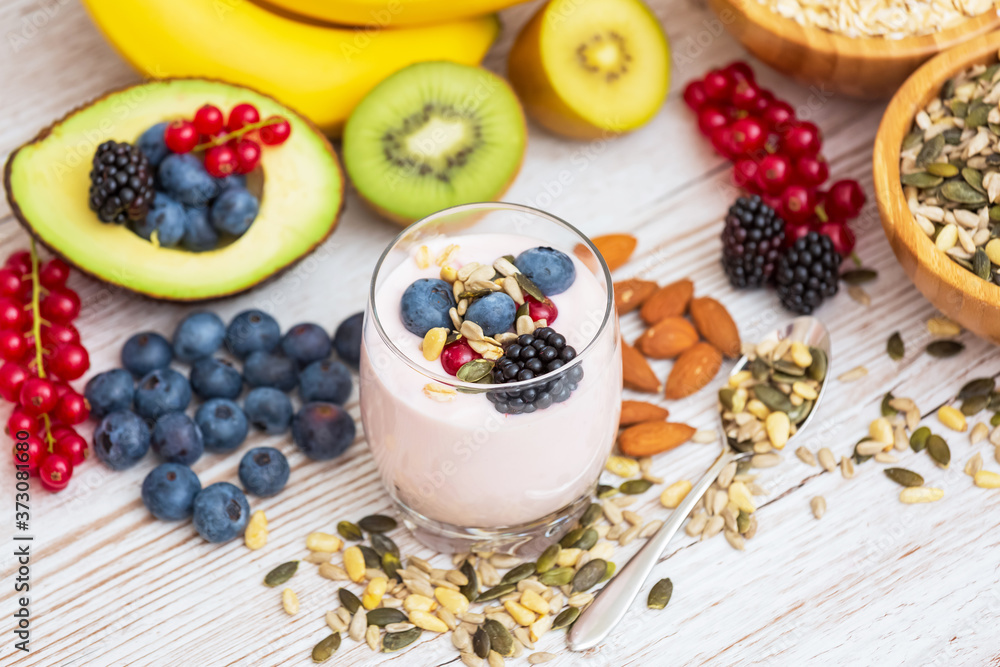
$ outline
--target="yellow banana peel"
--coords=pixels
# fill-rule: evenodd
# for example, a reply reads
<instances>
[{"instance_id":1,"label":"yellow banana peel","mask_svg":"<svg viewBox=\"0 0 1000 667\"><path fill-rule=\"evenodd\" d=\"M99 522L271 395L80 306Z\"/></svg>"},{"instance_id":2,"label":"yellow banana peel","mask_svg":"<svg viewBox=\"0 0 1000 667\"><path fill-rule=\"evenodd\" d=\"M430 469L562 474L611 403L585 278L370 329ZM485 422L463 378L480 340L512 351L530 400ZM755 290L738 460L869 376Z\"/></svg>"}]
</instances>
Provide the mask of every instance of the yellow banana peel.
<instances>
[{"instance_id":1,"label":"yellow banana peel","mask_svg":"<svg viewBox=\"0 0 1000 667\"><path fill-rule=\"evenodd\" d=\"M265 0L270 4L297 15L344 25L392 28L448 22L492 13L514 5L523 3L528 0L301 0Z\"/></svg>"}]
</instances>

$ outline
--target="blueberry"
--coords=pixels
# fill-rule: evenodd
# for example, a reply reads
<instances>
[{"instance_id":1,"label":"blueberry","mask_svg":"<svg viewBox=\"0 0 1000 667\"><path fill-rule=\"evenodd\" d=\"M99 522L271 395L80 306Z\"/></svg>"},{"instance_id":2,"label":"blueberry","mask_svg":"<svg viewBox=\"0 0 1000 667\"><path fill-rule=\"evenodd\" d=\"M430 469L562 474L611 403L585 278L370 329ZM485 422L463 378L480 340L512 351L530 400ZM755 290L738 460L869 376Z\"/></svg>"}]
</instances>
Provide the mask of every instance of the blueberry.
<instances>
[{"instance_id":1,"label":"blueberry","mask_svg":"<svg viewBox=\"0 0 1000 667\"><path fill-rule=\"evenodd\" d=\"M98 374L90 379L85 386L84 395L90 406L90 414L99 419L112 412L130 409L134 393L134 380L132 374L123 369L115 369Z\"/></svg>"},{"instance_id":2,"label":"blueberry","mask_svg":"<svg viewBox=\"0 0 1000 667\"><path fill-rule=\"evenodd\" d=\"M138 414L147 419L154 420L167 413L183 411L188 405L191 399L191 389L187 379L180 373L172 369L167 368L152 371L140 380L134 396L135 407Z\"/></svg>"},{"instance_id":3,"label":"blueberry","mask_svg":"<svg viewBox=\"0 0 1000 667\"><path fill-rule=\"evenodd\" d=\"M124 345L121 351L121 360L124 367L135 375L141 377L154 370L166 368L170 365L173 357L171 346L163 336L154 332L141 332L130 337Z\"/></svg>"},{"instance_id":4,"label":"blueberry","mask_svg":"<svg viewBox=\"0 0 1000 667\"><path fill-rule=\"evenodd\" d=\"M333 340L333 345L341 359L357 368L360 360L363 320L363 311L346 318L337 328Z\"/></svg>"},{"instance_id":5,"label":"blueberry","mask_svg":"<svg viewBox=\"0 0 1000 667\"><path fill-rule=\"evenodd\" d=\"M151 241L154 233L159 246L170 248L178 245L183 237L185 232L186 213L183 206L166 195L158 192L155 196L153 204L146 216L141 220L132 223L132 231L144 239Z\"/></svg>"},{"instance_id":6,"label":"blueberry","mask_svg":"<svg viewBox=\"0 0 1000 667\"><path fill-rule=\"evenodd\" d=\"M248 310L240 313L231 321L226 330L225 343L228 350L240 359L246 358L250 353L258 350L271 351L278 345L281 339L280 327L273 317L259 310Z\"/></svg>"},{"instance_id":7,"label":"blueberry","mask_svg":"<svg viewBox=\"0 0 1000 667\"><path fill-rule=\"evenodd\" d=\"M301 323L292 327L284 336L281 342L281 348L286 356L296 361L301 366L305 366L314 361L325 359L329 356L332 348L331 340L325 329L315 323Z\"/></svg>"},{"instance_id":8,"label":"blueberry","mask_svg":"<svg viewBox=\"0 0 1000 667\"><path fill-rule=\"evenodd\" d=\"M194 392L203 399L218 398L234 399L241 393L243 382L243 377L238 370L225 360L209 358L196 361L192 366L190 374L190 383Z\"/></svg>"},{"instance_id":9,"label":"blueberry","mask_svg":"<svg viewBox=\"0 0 1000 667\"><path fill-rule=\"evenodd\" d=\"M272 435L284 433L288 429L292 419L293 408L290 400L287 395L276 389L268 387L259 387L249 391L244 401L244 410L250 423L256 428Z\"/></svg>"},{"instance_id":10,"label":"blueberry","mask_svg":"<svg viewBox=\"0 0 1000 667\"><path fill-rule=\"evenodd\" d=\"M261 497L270 497L278 494L286 486L290 473L290 467L284 455L276 449L271 447L258 447L248 451L241 460L239 467L239 478L244 487L249 493Z\"/></svg>"},{"instance_id":11,"label":"blueberry","mask_svg":"<svg viewBox=\"0 0 1000 667\"><path fill-rule=\"evenodd\" d=\"M150 165L155 168L170 152L166 145L164 138L165 130L168 124L167 122L162 122L154 125L141 134L137 141L137 146L146 157Z\"/></svg>"},{"instance_id":12,"label":"blueberry","mask_svg":"<svg viewBox=\"0 0 1000 667\"><path fill-rule=\"evenodd\" d=\"M189 315L180 321L172 336L173 353L178 360L185 362L191 362L211 356L221 347L225 336L226 328L221 319L214 313L206 311L199 311Z\"/></svg>"},{"instance_id":13,"label":"blueberry","mask_svg":"<svg viewBox=\"0 0 1000 667\"><path fill-rule=\"evenodd\" d=\"M220 188L220 191L230 187L246 188L246 176L241 174L232 174L222 178L216 178Z\"/></svg>"},{"instance_id":14,"label":"blueberry","mask_svg":"<svg viewBox=\"0 0 1000 667\"><path fill-rule=\"evenodd\" d=\"M219 244L219 235L210 224L208 210L202 207L184 207L185 213L183 237L180 244L187 250L193 252L202 252L215 249Z\"/></svg>"},{"instance_id":15,"label":"blueberry","mask_svg":"<svg viewBox=\"0 0 1000 667\"><path fill-rule=\"evenodd\" d=\"M273 387L285 392L291 391L297 385L298 375L298 368L296 362L280 353L261 351L257 351L250 354L244 362L243 373L248 385L252 387Z\"/></svg>"},{"instance_id":16,"label":"blueberry","mask_svg":"<svg viewBox=\"0 0 1000 667\"><path fill-rule=\"evenodd\" d=\"M573 283L575 279L575 266L569 256L558 250L548 247L537 247L525 251L518 255L514 262L517 268L536 284L541 291L547 296L555 295L566 291Z\"/></svg>"},{"instance_id":17,"label":"blueberry","mask_svg":"<svg viewBox=\"0 0 1000 667\"><path fill-rule=\"evenodd\" d=\"M248 420L242 409L234 402L228 399L215 398L207 401L200 406L196 412L194 420L202 434L205 449L214 452L225 452L234 450L242 444L248 434Z\"/></svg>"},{"instance_id":18,"label":"blueberry","mask_svg":"<svg viewBox=\"0 0 1000 667\"><path fill-rule=\"evenodd\" d=\"M473 302L468 308L464 318L479 325L486 336L492 336L498 333L505 332L513 327L517 306L511 297L503 292L494 292Z\"/></svg>"},{"instance_id":19,"label":"blueberry","mask_svg":"<svg viewBox=\"0 0 1000 667\"><path fill-rule=\"evenodd\" d=\"M336 404L324 402L308 403L296 414L292 424L293 438L301 450L312 460L328 460L340 456L352 443L355 436L355 423L348 413Z\"/></svg>"},{"instance_id":20,"label":"blueberry","mask_svg":"<svg viewBox=\"0 0 1000 667\"><path fill-rule=\"evenodd\" d=\"M222 192L212 205L210 216L212 226L219 232L238 237L243 235L250 227L257 215L259 208L259 202L247 189L238 187L229 187Z\"/></svg>"},{"instance_id":21,"label":"blueberry","mask_svg":"<svg viewBox=\"0 0 1000 667\"><path fill-rule=\"evenodd\" d=\"M174 412L163 415L157 419L151 435L151 445L154 451L163 461L185 465L192 465L204 452L203 436L200 429L191 418L182 412Z\"/></svg>"},{"instance_id":22,"label":"blueberry","mask_svg":"<svg viewBox=\"0 0 1000 667\"><path fill-rule=\"evenodd\" d=\"M114 470L122 470L132 467L147 453L150 445L150 430L143 419L129 410L119 410L106 415L100 422L95 430L93 438L93 447L95 454L105 465Z\"/></svg>"},{"instance_id":23,"label":"blueberry","mask_svg":"<svg viewBox=\"0 0 1000 667\"><path fill-rule=\"evenodd\" d=\"M187 466L176 463L162 463L152 470L143 481L141 489L141 497L146 507L157 519L170 521L184 519L191 516L195 497L201 490L201 484L196 474Z\"/></svg>"},{"instance_id":24,"label":"blueberry","mask_svg":"<svg viewBox=\"0 0 1000 667\"><path fill-rule=\"evenodd\" d=\"M218 195L219 186L214 178L207 173L201 160L192 153L167 155L160 164L158 170L159 183L169 195L180 203L190 206L207 206L209 202Z\"/></svg>"},{"instance_id":25,"label":"blueberry","mask_svg":"<svg viewBox=\"0 0 1000 667\"><path fill-rule=\"evenodd\" d=\"M449 310L456 305L451 286L443 280L425 278L416 280L404 291L401 301L401 317L406 329L422 338L428 330L437 327L452 328Z\"/></svg>"},{"instance_id":26,"label":"blueberry","mask_svg":"<svg viewBox=\"0 0 1000 667\"><path fill-rule=\"evenodd\" d=\"M249 519L250 509L247 499L241 490L228 482L218 482L207 487L197 494L193 503L193 522L196 530L205 540L215 543L225 542L242 535Z\"/></svg>"},{"instance_id":27,"label":"blueberry","mask_svg":"<svg viewBox=\"0 0 1000 667\"><path fill-rule=\"evenodd\" d=\"M350 396L352 388L352 379L348 367L339 361L331 360L315 361L305 368L299 376L299 390L302 401L307 403L317 401L330 402L343 405Z\"/></svg>"}]
</instances>

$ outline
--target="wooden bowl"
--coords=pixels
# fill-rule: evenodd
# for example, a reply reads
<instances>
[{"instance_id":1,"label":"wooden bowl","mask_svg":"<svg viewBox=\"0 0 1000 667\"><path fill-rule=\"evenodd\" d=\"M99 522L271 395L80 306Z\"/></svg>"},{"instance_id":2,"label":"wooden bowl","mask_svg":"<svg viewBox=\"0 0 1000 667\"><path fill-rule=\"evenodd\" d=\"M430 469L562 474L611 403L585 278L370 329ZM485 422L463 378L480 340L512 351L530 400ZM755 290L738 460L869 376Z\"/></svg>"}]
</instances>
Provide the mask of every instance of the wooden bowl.
<instances>
[{"instance_id":1,"label":"wooden bowl","mask_svg":"<svg viewBox=\"0 0 1000 667\"><path fill-rule=\"evenodd\" d=\"M816 93L824 100L834 93L869 99L888 98L918 66L939 52L1000 27L1000 17L997 12L987 12L950 29L929 35L901 39L871 38L851 38L814 27L803 26L774 12L756 0L707 0L723 26L755 56L778 71L819 89Z\"/></svg>"},{"instance_id":2,"label":"wooden bowl","mask_svg":"<svg viewBox=\"0 0 1000 667\"><path fill-rule=\"evenodd\" d=\"M880 124L873 149L873 177L875 193L884 231L898 260L913 283L941 312L981 337L1000 344L1000 286L983 280L956 263L936 247L932 241L916 224L905 200L899 172L900 149L904 136L910 131L915 114L936 96L946 80L973 65L995 63L1000 45L1000 31L982 36L942 53L922 66L908 79L891 100Z\"/></svg>"}]
</instances>

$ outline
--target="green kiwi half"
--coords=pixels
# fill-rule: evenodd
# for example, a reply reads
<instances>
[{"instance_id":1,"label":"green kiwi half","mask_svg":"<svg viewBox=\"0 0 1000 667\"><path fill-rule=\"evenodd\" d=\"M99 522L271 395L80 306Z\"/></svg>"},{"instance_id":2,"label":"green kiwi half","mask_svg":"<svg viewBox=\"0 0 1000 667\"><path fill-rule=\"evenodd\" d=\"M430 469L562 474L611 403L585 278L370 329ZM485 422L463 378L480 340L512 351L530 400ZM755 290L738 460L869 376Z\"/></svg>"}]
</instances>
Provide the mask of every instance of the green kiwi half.
<instances>
[{"instance_id":1,"label":"green kiwi half","mask_svg":"<svg viewBox=\"0 0 1000 667\"><path fill-rule=\"evenodd\" d=\"M521 106L508 84L498 76L481 68L446 62L430 62L411 65L386 78L363 99L348 118L343 137L344 166L361 196L383 215L397 222L408 223L447 207L467 203L496 200L512 182L520 166L527 141L525 122Z\"/></svg>"}]
</instances>

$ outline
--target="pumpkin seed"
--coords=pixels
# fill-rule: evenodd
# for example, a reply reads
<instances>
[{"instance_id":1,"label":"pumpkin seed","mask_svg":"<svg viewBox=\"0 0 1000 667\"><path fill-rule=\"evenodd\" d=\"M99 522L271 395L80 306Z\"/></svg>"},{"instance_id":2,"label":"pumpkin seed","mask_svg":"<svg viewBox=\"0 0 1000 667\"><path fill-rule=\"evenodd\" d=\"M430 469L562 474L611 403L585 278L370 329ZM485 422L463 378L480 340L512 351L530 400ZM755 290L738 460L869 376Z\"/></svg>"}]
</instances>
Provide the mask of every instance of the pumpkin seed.
<instances>
[{"instance_id":1,"label":"pumpkin seed","mask_svg":"<svg viewBox=\"0 0 1000 667\"><path fill-rule=\"evenodd\" d=\"M950 128L942 132L942 137L943 135L947 145L958 145L961 141L961 137L962 131L958 128ZM962 102L962 116L964 116L966 107Z\"/></svg>"},{"instance_id":2,"label":"pumpkin seed","mask_svg":"<svg viewBox=\"0 0 1000 667\"><path fill-rule=\"evenodd\" d=\"M992 276L992 267L990 259L982 247L977 247L973 255L972 265L974 273L980 278L987 281L991 280Z\"/></svg>"},{"instance_id":3,"label":"pumpkin seed","mask_svg":"<svg viewBox=\"0 0 1000 667\"><path fill-rule=\"evenodd\" d=\"M961 412L966 416L972 416L977 414L986 408L989 403L989 396L983 395L978 396L974 396L964 400L961 406Z\"/></svg>"},{"instance_id":4,"label":"pumpkin seed","mask_svg":"<svg viewBox=\"0 0 1000 667\"><path fill-rule=\"evenodd\" d=\"M573 568L567 567L556 567L539 575L539 581L544 584L550 586L560 586L569 584L574 579L574 572Z\"/></svg>"},{"instance_id":5,"label":"pumpkin seed","mask_svg":"<svg viewBox=\"0 0 1000 667\"><path fill-rule=\"evenodd\" d=\"M1000 205L994 205L989 209L988 216L990 220L995 222L1000 221Z\"/></svg>"},{"instance_id":6,"label":"pumpkin seed","mask_svg":"<svg viewBox=\"0 0 1000 667\"><path fill-rule=\"evenodd\" d=\"M803 400L803 402L797 406L794 406L787 414L790 422L796 424L801 423L810 413L813 407L814 403L812 400Z\"/></svg>"},{"instance_id":7,"label":"pumpkin seed","mask_svg":"<svg viewBox=\"0 0 1000 667\"><path fill-rule=\"evenodd\" d=\"M818 382L824 382L826 378L828 366L828 359L825 351L810 346L809 350L812 357L812 363L807 370L807 375L812 379Z\"/></svg>"},{"instance_id":8,"label":"pumpkin seed","mask_svg":"<svg viewBox=\"0 0 1000 667\"><path fill-rule=\"evenodd\" d=\"M936 340L927 345L926 349L927 353L936 358L949 358L955 356L960 353L965 349L965 345L959 341L951 340Z\"/></svg>"},{"instance_id":9,"label":"pumpkin seed","mask_svg":"<svg viewBox=\"0 0 1000 667\"><path fill-rule=\"evenodd\" d=\"M391 553L399 557L400 553L399 548L391 538L381 533L370 533L370 540L375 551L379 558L379 566L381 565L383 556L387 553Z\"/></svg>"},{"instance_id":10,"label":"pumpkin seed","mask_svg":"<svg viewBox=\"0 0 1000 667\"><path fill-rule=\"evenodd\" d=\"M942 467L947 468L950 462L951 457L951 453L946 441L940 436L936 434L931 434L928 438L926 445L927 450L932 459Z\"/></svg>"},{"instance_id":11,"label":"pumpkin seed","mask_svg":"<svg viewBox=\"0 0 1000 667\"><path fill-rule=\"evenodd\" d=\"M905 346L900 333L897 331L891 335L887 342L887 352L891 359L898 361L902 359L905 355Z\"/></svg>"},{"instance_id":12,"label":"pumpkin seed","mask_svg":"<svg viewBox=\"0 0 1000 667\"><path fill-rule=\"evenodd\" d=\"M467 583L460 587L460 591L470 602L474 602L478 599L479 593L479 582L478 575L473 565L469 560L465 560L460 568L460 572L466 576Z\"/></svg>"},{"instance_id":13,"label":"pumpkin seed","mask_svg":"<svg viewBox=\"0 0 1000 667\"><path fill-rule=\"evenodd\" d=\"M616 495L619 493L618 488L613 486L601 484L597 487L595 496L599 499L606 499Z\"/></svg>"},{"instance_id":14,"label":"pumpkin seed","mask_svg":"<svg viewBox=\"0 0 1000 667\"><path fill-rule=\"evenodd\" d=\"M732 411L734 406L733 402L733 398L735 394L735 390L731 388L727 387L719 390L718 395L720 403L729 411Z\"/></svg>"},{"instance_id":15,"label":"pumpkin seed","mask_svg":"<svg viewBox=\"0 0 1000 667\"><path fill-rule=\"evenodd\" d=\"M495 651L502 656L510 656L513 652L513 638L508 630L499 621L492 619L487 619L484 624L483 628L489 637L491 650Z\"/></svg>"},{"instance_id":16,"label":"pumpkin seed","mask_svg":"<svg viewBox=\"0 0 1000 667\"><path fill-rule=\"evenodd\" d=\"M526 302L517 308L515 315L515 321L522 316L529 315L530 317L529 304Z\"/></svg>"},{"instance_id":17,"label":"pumpkin seed","mask_svg":"<svg viewBox=\"0 0 1000 667\"><path fill-rule=\"evenodd\" d=\"M353 616L361 605L360 599L351 591L345 588L340 588L338 592L338 596L342 604Z\"/></svg>"},{"instance_id":18,"label":"pumpkin seed","mask_svg":"<svg viewBox=\"0 0 1000 667\"><path fill-rule=\"evenodd\" d=\"M466 382L478 382L490 375L494 366L494 362L487 359L474 359L462 365L457 371L456 376L458 379Z\"/></svg>"},{"instance_id":19,"label":"pumpkin seed","mask_svg":"<svg viewBox=\"0 0 1000 667\"><path fill-rule=\"evenodd\" d=\"M860 268L847 271L841 274L840 279L850 285L858 285L873 281L877 278L878 274L876 270L865 268Z\"/></svg>"},{"instance_id":20,"label":"pumpkin seed","mask_svg":"<svg viewBox=\"0 0 1000 667\"><path fill-rule=\"evenodd\" d=\"M598 582L598 584L603 583L607 581L615 574L616 569L616 565L613 561L608 561L605 573L602 577Z\"/></svg>"},{"instance_id":21,"label":"pumpkin seed","mask_svg":"<svg viewBox=\"0 0 1000 667\"><path fill-rule=\"evenodd\" d=\"M924 426L917 429L911 434L910 441L911 449L915 452L919 452L924 449L931 434L929 427Z\"/></svg>"},{"instance_id":22,"label":"pumpkin seed","mask_svg":"<svg viewBox=\"0 0 1000 667\"><path fill-rule=\"evenodd\" d=\"M360 541L364 538L360 528L355 524L349 521L344 520L339 522L337 526L337 531L345 540L354 541Z\"/></svg>"},{"instance_id":23,"label":"pumpkin seed","mask_svg":"<svg viewBox=\"0 0 1000 667\"><path fill-rule=\"evenodd\" d=\"M577 528L567 532L558 544L563 548L571 548L574 543L582 536L584 529L582 528Z\"/></svg>"},{"instance_id":24,"label":"pumpkin seed","mask_svg":"<svg viewBox=\"0 0 1000 667\"><path fill-rule=\"evenodd\" d=\"M335 633L326 637L314 646L311 656L314 663L321 663L329 659L339 648L341 644L341 637L339 633Z\"/></svg>"},{"instance_id":25,"label":"pumpkin seed","mask_svg":"<svg viewBox=\"0 0 1000 667\"><path fill-rule=\"evenodd\" d=\"M769 385L763 384L754 387L754 392L758 400L764 403L770 410L788 413L793 407L788 396L779 390Z\"/></svg>"},{"instance_id":26,"label":"pumpkin seed","mask_svg":"<svg viewBox=\"0 0 1000 667\"><path fill-rule=\"evenodd\" d=\"M955 165L945 162L936 162L927 165L926 170L928 173L945 178L955 176L959 174L959 169Z\"/></svg>"},{"instance_id":27,"label":"pumpkin seed","mask_svg":"<svg viewBox=\"0 0 1000 667\"><path fill-rule=\"evenodd\" d=\"M522 291L530 295L537 300L544 302L546 297L533 281L532 281L523 273L519 272L514 276Z\"/></svg>"},{"instance_id":28,"label":"pumpkin seed","mask_svg":"<svg viewBox=\"0 0 1000 667\"><path fill-rule=\"evenodd\" d=\"M912 173L901 175L901 184L915 187L922 190L936 187L942 184L945 179L926 172L914 172Z\"/></svg>"},{"instance_id":29,"label":"pumpkin seed","mask_svg":"<svg viewBox=\"0 0 1000 667\"><path fill-rule=\"evenodd\" d=\"M1000 426L1000 412L996 412L990 419L990 425L994 427Z\"/></svg>"},{"instance_id":30,"label":"pumpkin seed","mask_svg":"<svg viewBox=\"0 0 1000 667\"><path fill-rule=\"evenodd\" d=\"M654 585L650 590L647 600L647 607L651 609L663 609L668 603L672 595L673 587L671 579L666 578L658 581Z\"/></svg>"},{"instance_id":31,"label":"pumpkin seed","mask_svg":"<svg viewBox=\"0 0 1000 667\"><path fill-rule=\"evenodd\" d=\"M908 133L904 138L901 149L903 152L916 146L920 145L923 137L923 131L916 129Z\"/></svg>"},{"instance_id":32,"label":"pumpkin seed","mask_svg":"<svg viewBox=\"0 0 1000 667\"><path fill-rule=\"evenodd\" d=\"M906 487L922 486L925 483L923 477L917 473L904 468L892 467L884 470L885 475L890 479L900 485Z\"/></svg>"},{"instance_id":33,"label":"pumpkin seed","mask_svg":"<svg viewBox=\"0 0 1000 667\"><path fill-rule=\"evenodd\" d=\"M805 369L792 362L784 360L776 360L773 365L774 370L778 373L798 377L804 376L805 372Z\"/></svg>"},{"instance_id":34,"label":"pumpkin seed","mask_svg":"<svg viewBox=\"0 0 1000 667\"><path fill-rule=\"evenodd\" d=\"M872 458L872 455L866 455L858 453L858 446L863 443L868 441L868 438L862 438L855 446L853 451L852 458L855 463L860 464Z\"/></svg>"},{"instance_id":35,"label":"pumpkin seed","mask_svg":"<svg viewBox=\"0 0 1000 667\"><path fill-rule=\"evenodd\" d=\"M473 652L479 657L484 659L489 655L491 648L491 644L489 635L483 626L479 626L473 636Z\"/></svg>"},{"instance_id":36,"label":"pumpkin seed","mask_svg":"<svg viewBox=\"0 0 1000 667\"><path fill-rule=\"evenodd\" d=\"M968 106L965 117L965 128L975 129L987 123L990 106L978 100L973 102Z\"/></svg>"},{"instance_id":37,"label":"pumpkin seed","mask_svg":"<svg viewBox=\"0 0 1000 667\"><path fill-rule=\"evenodd\" d=\"M622 483L619 487L621 493L629 495L639 495L649 490L652 485L652 481L645 479L633 479Z\"/></svg>"},{"instance_id":38,"label":"pumpkin seed","mask_svg":"<svg viewBox=\"0 0 1000 667\"><path fill-rule=\"evenodd\" d=\"M602 508L600 504L595 503L591 503L580 518L580 525L586 527L592 526L602 515Z\"/></svg>"},{"instance_id":39,"label":"pumpkin seed","mask_svg":"<svg viewBox=\"0 0 1000 667\"><path fill-rule=\"evenodd\" d=\"M898 410L892 407L891 403L895 398L892 392L887 392L884 396L881 403L881 413L883 417L891 417L898 414Z\"/></svg>"},{"instance_id":40,"label":"pumpkin seed","mask_svg":"<svg viewBox=\"0 0 1000 667\"><path fill-rule=\"evenodd\" d=\"M381 569L381 556L371 547L367 545L358 545L358 547L363 556L365 567L368 568Z\"/></svg>"},{"instance_id":41,"label":"pumpkin seed","mask_svg":"<svg viewBox=\"0 0 1000 667\"><path fill-rule=\"evenodd\" d=\"M408 618L406 614L399 609L388 607L381 607L367 611L367 624L370 626L384 627L389 624L407 622Z\"/></svg>"},{"instance_id":42,"label":"pumpkin seed","mask_svg":"<svg viewBox=\"0 0 1000 667\"><path fill-rule=\"evenodd\" d=\"M591 588L595 585L603 578L607 571L607 562L602 559L594 559L589 561L575 573L572 579L572 592L580 592L585 591Z\"/></svg>"},{"instance_id":43,"label":"pumpkin seed","mask_svg":"<svg viewBox=\"0 0 1000 667\"><path fill-rule=\"evenodd\" d=\"M945 143L944 137L940 135L936 136L925 142L918 153L916 160L917 166L924 166L935 161L940 155L944 147ZM983 123L987 119L983 116Z\"/></svg>"},{"instance_id":44,"label":"pumpkin seed","mask_svg":"<svg viewBox=\"0 0 1000 667\"><path fill-rule=\"evenodd\" d=\"M535 565L535 572L541 574L550 571L555 565L561 551L561 547L558 543L554 543L547 548L539 557ZM596 506L600 510L600 505L594 504L592 506ZM602 513L599 510L599 515Z\"/></svg>"},{"instance_id":45,"label":"pumpkin seed","mask_svg":"<svg viewBox=\"0 0 1000 667\"><path fill-rule=\"evenodd\" d=\"M596 530L592 528L587 528L582 535L571 548L577 548L586 551L595 546L599 538L599 536Z\"/></svg>"},{"instance_id":46,"label":"pumpkin seed","mask_svg":"<svg viewBox=\"0 0 1000 667\"><path fill-rule=\"evenodd\" d=\"M381 569L387 574L390 579L396 579L402 581L397 572L401 565L400 557L390 551L383 554L381 561Z\"/></svg>"},{"instance_id":47,"label":"pumpkin seed","mask_svg":"<svg viewBox=\"0 0 1000 667\"><path fill-rule=\"evenodd\" d=\"M756 381L766 381L771 371L770 367L764 359L760 357L756 357L750 364L749 370Z\"/></svg>"},{"instance_id":48,"label":"pumpkin seed","mask_svg":"<svg viewBox=\"0 0 1000 667\"><path fill-rule=\"evenodd\" d=\"M581 612L579 608L573 607L568 607L556 616L552 624L552 629L559 629L568 627L573 624Z\"/></svg>"},{"instance_id":49,"label":"pumpkin seed","mask_svg":"<svg viewBox=\"0 0 1000 667\"><path fill-rule=\"evenodd\" d=\"M985 195L986 191L982 184L983 177L981 171L968 167L961 169L961 174L966 183L978 192Z\"/></svg>"},{"instance_id":50,"label":"pumpkin seed","mask_svg":"<svg viewBox=\"0 0 1000 667\"><path fill-rule=\"evenodd\" d=\"M987 199L985 195L976 190L965 181L951 180L942 184L940 190L941 194L947 199L957 203L978 205L987 203Z\"/></svg>"},{"instance_id":51,"label":"pumpkin seed","mask_svg":"<svg viewBox=\"0 0 1000 667\"><path fill-rule=\"evenodd\" d=\"M748 530L750 526L750 515L745 510L741 509L738 515L736 520L738 532L742 534Z\"/></svg>"},{"instance_id":52,"label":"pumpkin seed","mask_svg":"<svg viewBox=\"0 0 1000 667\"><path fill-rule=\"evenodd\" d=\"M401 632L394 632L386 633L383 639L382 646L382 651L388 653L400 650L415 642L419 638L422 633L421 627L414 627Z\"/></svg>"},{"instance_id":53,"label":"pumpkin seed","mask_svg":"<svg viewBox=\"0 0 1000 667\"><path fill-rule=\"evenodd\" d=\"M501 579L501 584L514 584L535 574L535 563L531 562L523 563L508 571Z\"/></svg>"},{"instance_id":54,"label":"pumpkin seed","mask_svg":"<svg viewBox=\"0 0 1000 667\"><path fill-rule=\"evenodd\" d=\"M946 105L950 99L952 102L959 101L953 99L955 92L955 80L951 78L944 82L939 93L939 97ZM918 130L913 130L915 131L922 135L922 133Z\"/></svg>"},{"instance_id":55,"label":"pumpkin seed","mask_svg":"<svg viewBox=\"0 0 1000 667\"><path fill-rule=\"evenodd\" d=\"M286 583L297 571L299 561L295 560L281 564L268 572L264 579L264 584L269 587L274 587Z\"/></svg>"},{"instance_id":56,"label":"pumpkin seed","mask_svg":"<svg viewBox=\"0 0 1000 667\"><path fill-rule=\"evenodd\" d=\"M479 594L477 601L479 602L483 602L495 599L516 591L516 584L510 583L504 583L493 587Z\"/></svg>"},{"instance_id":57,"label":"pumpkin seed","mask_svg":"<svg viewBox=\"0 0 1000 667\"><path fill-rule=\"evenodd\" d=\"M361 519L358 523L359 527L366 532L371 533L385 533L395 529L398 524L393 518L383 515L370 515Z\"/></svg>"}]
</instances>

